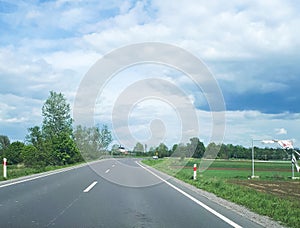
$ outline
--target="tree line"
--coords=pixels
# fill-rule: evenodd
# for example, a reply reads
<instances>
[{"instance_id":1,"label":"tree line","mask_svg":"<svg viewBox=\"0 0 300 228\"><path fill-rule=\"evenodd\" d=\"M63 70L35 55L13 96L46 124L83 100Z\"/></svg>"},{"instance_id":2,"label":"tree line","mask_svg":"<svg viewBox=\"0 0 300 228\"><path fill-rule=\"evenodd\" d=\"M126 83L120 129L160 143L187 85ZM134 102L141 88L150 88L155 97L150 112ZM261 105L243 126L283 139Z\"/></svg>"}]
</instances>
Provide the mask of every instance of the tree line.
<instances>
[{"instance_id":1,"label":"tree line","mask_svg":"<svg viewBox=\"0 0 300 228\"><path fill-rule=\"evenodd\" d=\"M0 135L0 155L1 159L6 156L8 164L17 164L22 163L26 166L31 167L44 167L52 164L53 166L71 164L86 160L99 158L104 151L105 151L112 140L111 134L106 125L102 126L102 128L99 126L88 127L78 126L73 130L73 121L71 114L70 104L67 103L66 99L62 93L58 93L51 91L49 96L42 108L43 121L41 126L35 126L28 129L28 133L25 138L25 142L19 142L19 141L11 143L8 137L4 135Z\"/></svg>"},{"instance_id":2,"label":"tree line","mask_svg":"<svg viewBox=\"0 0 300 228\"><path fill-rule=\"evenodd\" d=\"M133 153L137 155L144 156L152 156L156 155L159 157L178 157L185 158L183 157L203 158L205 151L207 159L211 154L211 158L224 159L252 159L252 148L247 148L241 145L225 144L218 145L213 142L208 144L205 148L203 141L202 143L197 137L192 137L188 143L184 144L185 143L175 144L169 148L163 143L162 143L156 147L152 147L147 151L142 143L137 142L133 149ZM255 159L262 160L290 160L290 154L286 150L279 148L271 148L267 147L263 148L258 147L254 147ZM212 155L216 154L216 156Z\"/></svg>"},{"instance_id":3,"label":"tree line","mask_svg":"<svg viewBox=\"0 0 300 228\"><path fill-rule=\"evenodd\" d=\"M42 114L43 120L41 126L36 126L29 128L24 142L15 142L11 143L8 137L4 135L0 135L0 158L7 157L7 164L17 164L22 163L26 166L31 167L44 167L50 165L62 165L71 164L85 160L94 160L108 153L108 147L112 141L111 133L106 125L101 126L99 125L88 127L79 125L73 128L73 120L71 116L71 109L63 94L51 91L49 96L42 108ZM213 142L206 146L197 137L193 137L186 143L174 144L170 149L163 143L149 148L138 141L132 151L135 155L146 156L170 157L170 156L183 158L187 157L202 158L205 153L212 156L212 158L231 159L251 159L252 153L252 148L247 148L239 145L225 144L217 145ZM288 154L285 150L278 148L263 148L255 147L255 158L262 160L285 160L290 159ZM116 144L111 147L110 153L113 155L120 155L119 145Z\"/></svg>"}]
</instances>

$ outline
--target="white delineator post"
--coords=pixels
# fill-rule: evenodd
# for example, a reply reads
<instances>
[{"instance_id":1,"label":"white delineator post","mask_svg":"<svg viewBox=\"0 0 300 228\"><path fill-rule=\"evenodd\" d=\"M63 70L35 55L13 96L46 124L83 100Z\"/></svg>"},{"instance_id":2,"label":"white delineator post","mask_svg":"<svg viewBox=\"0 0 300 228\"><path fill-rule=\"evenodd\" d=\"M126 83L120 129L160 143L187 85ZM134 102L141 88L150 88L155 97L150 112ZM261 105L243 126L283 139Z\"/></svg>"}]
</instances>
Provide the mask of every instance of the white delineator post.
<instances>
[{"instance_id":1,"label":"white delineator post","mask_svg":"<svg viewBox=\"0 0 300 228\"><path fill-rule=\"evenodd\" d=\"M193 174L193 179L196 180L197 172L197 166L198 165L194 164L193 171L194 171Z\"/></svg>"},{"instance_id":2,"label":"white delineator post","mask_svg":"<svg viewBox=\"0 0 300 228\"><path fill-rule=\"evenodd\" d=\"M3 176L6 180L7 176L7 159L5 158L3 158Z\"/></svg>"}]
</instances>

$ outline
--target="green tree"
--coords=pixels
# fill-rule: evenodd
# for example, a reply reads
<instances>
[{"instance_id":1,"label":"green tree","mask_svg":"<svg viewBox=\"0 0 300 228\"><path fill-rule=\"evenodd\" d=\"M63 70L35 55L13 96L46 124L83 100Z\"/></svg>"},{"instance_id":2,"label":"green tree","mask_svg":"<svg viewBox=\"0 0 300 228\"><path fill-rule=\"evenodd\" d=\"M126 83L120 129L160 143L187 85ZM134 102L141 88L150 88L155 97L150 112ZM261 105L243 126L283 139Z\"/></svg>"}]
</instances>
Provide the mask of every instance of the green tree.
<instances>
[{"instance_id":1,"label":"green tree","mask_svg":"<svg viewBox=\"0 0 300 228\"><path fill-rule=\"evenodd\" d=\"M46 142L39 126L36 126L28 129L28 133L25 138L25 141L27 145L24 149L23 156L23 160L25 165L28 166L36 166L40 167L45 166L50 164L53 165L53 161L51 161L50 156L52 152L52 149L50 141Z\"/></svg>"},{"instance_id":2,"label":"green tree","mask_svg":"<svg viewBox=\"0 0 300 228\"><path fill-rule=\"evenodd\" d=\"M74 132L74 136L77 146L83 157L87 160L91 160L96 159L100 157L100 154L98 150L98 143L99 131L98 131L93 127L89 128L80 126L77 126Z\"/></svg>"},{"instance_id":3,"label":"green tree","mask_svg":"<svg viewBox=\"0 0 300 228\"><path fill-rule=\"evenodd\" d=\"M24 165L28 167L45 167L47 164L46 154L38 150L35 146L31 145L25 145L23 148L21 153L23 162L24 162Z\"/></svg>"},{"instance_id":4,"label":"green tree","mask_svg":"<svg viewBox=\"0 0 300 228\"><path fill-rule=\"evenodd\" d=\"M150 146L150 147L147 154L149 156L151 156L155 155L156 151L155 152L156 148L154 146Z\"/></svg>"},{"instance_id":5,"label":"green tree","mask_svg":"<svg viewBox=\"0 0 300 228\"><path fill-rule=\"evenodd\" d=\"M33 126L35 127L28 128L28 133L25 137L25 141L35 146L36 146L43 140L42 133L39 126Z\"/></svg>"},{"instance_id":6,"label":"green tree","mask_svg":"<svg viewBox=\"0 0 300 228\"><path fill-rule=\"evenodd\" d=\"M230 154L226 145L224 144L222 144L220 148L220 150L218 154L218 158L224 159L228 159L230 158Z\"/></svg>"},{"instance_id":7,"label":"green tree","mask_svg":"<svg viewBox=\"0 0 300 228\"><path fill-rule=\"evenodd\" d=\"M36 147L32 145L25 145L23 149L22 150L21 155L25 166L29 166L28 167L36 165L36 164L38 160L37 156L38 152L38 151Z\"/></svg>"},{"instance_id":8,"label":"green tree","mask_svg":"<svg viewBox=\"0 0 300 228\"><path fill-rule=\"evenodd\" d=\"M23 148L24 148L25 144L17 141L10 144L5 150L5 155L7 159L7 163L10 164L17 164L21 162L22 162L22 156L21 156Z\"/></svg>"},{"instance_id":9,"label":"green tree","mask_svg":"<svg viewBox=\"0 0 300 228\"><path fill-rule=\"evenodd\" d=\"M184 143L181 143L173 145L172 149L173 151L172 156L175 157L179 157L183 159L186 157L187 153L187 147Z\"/></svg>"},{"instance_id":10,"label":"green tree","mask_svg":"<svg viewBox=\"0 0 300 228\"><path fill-rule=\"evenodd\" d=\"M99 140L100 138L99 143L100 147L99 150L102 150L107 151L108 146L109 146L112 141L112 137L111 133L108 129L108 126L107 125L103 125L100 131ZM99 131L99 127L97 127L98 132Z\"/></svg>"},{"instance_id":11,"label":"green tree","mask_svg":"<svg viewBox=\"0 0 300 228\"><path fill-rule=\"evenodd\" d=\"M73 139L73 135L72 120L70 112L70 107L62 93L58 93L51 91L50 95L44 104L42 108L43 121L42 130L42 134L45 141L44 146L49 153L48 155L49 163L53 165L60 165L64 164L73 163L81 160L81 157L75 143Z\"/></svg>"},{"instance_id":12,"label":"green tree","mask_svg":"<svg viewBox=\"0 0 300 228\"><path fill-rule=\"evenodd\" d=\"M216 143L212 142L206 147L206 158L213 158L211 159L215 158L220 151L221 145L217 145Z\"/></svg>"},{"instance_id":13,"label":"green tree","mask_svg":"<svg viewBox=\"0 0 300 228\"><path fill-rule=\"evenodd\" d=\"M159 157L165 157L169 156L169 153L168 148L164 143L160 143L160 144L156 149L157 153L158 151Z\"/></svg>"},{"instance_id":14,"label":"green tree","mask_svg":"<svg viewBox=\"0 0 300 228\"><path fill-rule=\"evenodd\" d=\"M108 147L112 140L111 132L109 131L107 126L103 125L102 129L99 128L99 126L95 127L90 127L88 128L80 125L75 128L74 135L75 141L82 155L85 159L90 160L98 159L101 155L102 153L106 151Z\"/></svg>"},{"instance_id":15,"label":"green tree","mask_svg":"<svg viewBox=\"0 0 300 228\"><path fill-rule=\"evenodd\" d=\"M190 143L187 146L187 150L189 154L189 157L197 158L201 158L205 152L205 147L203 143L196 137L194 137L190 139Z\"/></svg>"},{"instance_id":16,"label":"green tree","mask_svg":"<svg viewBox=\"0 0 300 228\"><path fill-rule=\"evenodd\" d=\"M119 149L119 145L117 144L113 144L115 145L112 145L111 151L112 155L119 155L120 153Z\"/></svg>"},{"instance_id":17,"label":"green tree","mask_svg":"<svg viewBox=\"0 0 300 228\"><path fill-rule=\"evenodd\" d=\"M133 150L133 152L138 152L143 153L144 151L144 147L142 143L138 142L137 142Z\"/></svg>"},{"instance_id":18,"label":"green tree","mask_svg":"<svg viewBox=\"0 0 300 228\"><path fill-rule=\"evenodd\" d=\"M81 155L73 139L66 133L61 133L61 134L54 136L52 140L52 147L55 153L52 154L52 161L53 159L55 165L61 165L70 164L81 161L82 159Z\"/></svg>"},{"instance_id":19,"label":"green tree","mask_svg":"<svg viewBox=\"0 0 300 228\"><path fill-rule=\"evenodd\" d=\"M42 130L46 138L52 137L61 133L65 133L71 136L73 130L72 125L73 121L71 117L70 111L70 107L62 93L57 93L52 91L51 90L50 95L44 104L42 108L43 123Z\"/></svg>"},{"instance_id":20,"label":"green tree","mask_svg":"<svg viewBox=\"0 0 300 228\"><path fill-rule=\"evenodd\" d=\"M172 147L170 154L170 155L174 156L176 154L174 154L177 149L178 145L179 144L174 144Z\"/></svg>"},{"instance_id":21,"label":"green tree","mask_svg":"<svg viewBox=\"0 0 300 228\"><path fill-rule=\"evenodd\" d=\"M4 135L0 135L0 158L4 157L3 156L3 154L6 148L10 145L10 141L8 137Z\"/></svg>"},{"instance_id":22,"label":"green tree","mask_svg":"<svg viewBox=\"0 0 300 228\"><path fill-rule=\"evenodd\" d=\"M29 133L26 135L25 140L28 144L35 146L36 148L42 150L44 141L42 133L39 126L34 126L36 127L29 128L28 131Z\"/></svg>"}]
</instances>

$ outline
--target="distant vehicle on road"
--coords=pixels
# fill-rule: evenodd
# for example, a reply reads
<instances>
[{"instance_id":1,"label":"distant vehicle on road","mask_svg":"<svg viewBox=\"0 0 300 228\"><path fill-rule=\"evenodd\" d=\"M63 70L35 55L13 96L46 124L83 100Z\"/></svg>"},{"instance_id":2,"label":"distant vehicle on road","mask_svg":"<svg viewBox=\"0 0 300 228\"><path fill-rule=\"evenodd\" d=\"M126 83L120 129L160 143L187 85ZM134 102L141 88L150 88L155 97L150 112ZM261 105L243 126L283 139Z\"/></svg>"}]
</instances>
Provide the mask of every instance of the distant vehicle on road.
<instances>
[{"instance_id":1,"label":"distant vehicle on road","mask_svg":"<svg viewBox=\"0 0 300 228\"><path fill-rule=\"evenodd\" d=\"M119 151L123 154L128 154L128 151L125 149L126 148L120 145L119 147Z\"/></svg>"},{"instance_id":2,"label":"distant vehicle on road","mask_svg":"<svg viewBox=\"0 0 300 228\"><path fill-rule=\"evenodd\" d=\"M156 160L157 158L158 160L158 156L154 155L156 156L151 157Z\"/></svg>"}]
</instances>

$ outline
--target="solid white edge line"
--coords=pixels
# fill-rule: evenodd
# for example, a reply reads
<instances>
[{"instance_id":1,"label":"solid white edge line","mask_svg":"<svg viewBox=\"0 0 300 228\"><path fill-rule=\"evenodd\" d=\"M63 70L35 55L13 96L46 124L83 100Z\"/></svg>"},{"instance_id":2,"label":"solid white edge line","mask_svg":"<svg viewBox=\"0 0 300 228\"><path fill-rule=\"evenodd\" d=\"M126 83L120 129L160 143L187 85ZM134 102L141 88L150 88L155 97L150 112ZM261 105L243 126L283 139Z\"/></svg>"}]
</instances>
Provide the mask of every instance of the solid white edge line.
<instances>
[{"instance_id":1,"label":"solid white edge line","mask_svg":"<svg viewBox=\"0 0 300 228\"><path fill-rule=\"evenodd\" d=\"M179 188L162 178L158 175L149 169L142 165L136 161L137 164L144 169L162 181L171 187L185 196L197 204L205 209L219 218L230 225L236 228L241 228L243 227L239 225L234 222L216 211L200 201L189 194L185 192Z\"/></svg>"},{"instance_id":2,"label":"solid white edge line","mask_svg":"<svg viewBox=\"0 0 300 228\"><path fill-rule=\"evenodd\" d=\"M86 193L90 191L90 190L99 182L95 181L87 187L83 192Z\"/></svg>"},{"instance_id":3,"label":"solid white edge line","mask_svg":"<svg viewBox=\"0 0 300 228\"><path fill-rule=\"evenodd\" d=\"M106 161L104 160L105 159L91 162L84 163L80 165L77 165L73 167L64 168L61 170L57 170L49 171L49 172L45 174L41 173L37 174L32 174L37 176L26 178L26 176L19 178L24 178L26 179L18 180L13 180L15 179L8 180L12 182L10 182L5 184L0 182L0 188L8 187L9 186L22 183L45 177L52 175L58 174L64 172L70 171L74 169L80 168L91 165L96 163Z\"/></svg>"},{"instance_id":4,"label":"solid white edge line","mask_svg":"<svg viewBox=\"0 0 300 228\"><path fill-rule=\"evenodd\" d=\"M9 183L1 185L0 184L0 188L2 188L13 185L25 182L30 181L41 178L56 174L59 174L60 173L69 171L73 169L76 169L77 167L76 167L74 168L73 168L65 170L56 171L49 173L45 174L41 174L41 175L26 179L22 180L16 181ZM80 166L80 167L77 168L79 168L84 166Z\"/></svg>"}]
</instances>

